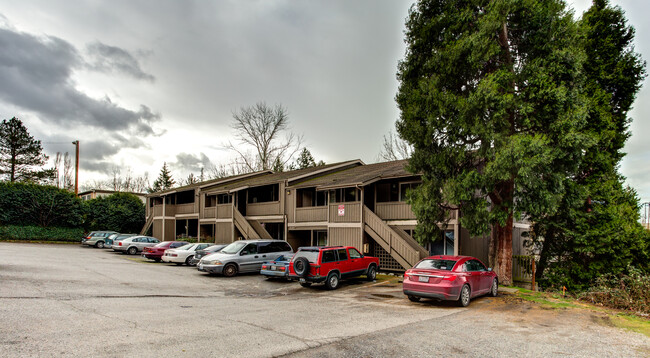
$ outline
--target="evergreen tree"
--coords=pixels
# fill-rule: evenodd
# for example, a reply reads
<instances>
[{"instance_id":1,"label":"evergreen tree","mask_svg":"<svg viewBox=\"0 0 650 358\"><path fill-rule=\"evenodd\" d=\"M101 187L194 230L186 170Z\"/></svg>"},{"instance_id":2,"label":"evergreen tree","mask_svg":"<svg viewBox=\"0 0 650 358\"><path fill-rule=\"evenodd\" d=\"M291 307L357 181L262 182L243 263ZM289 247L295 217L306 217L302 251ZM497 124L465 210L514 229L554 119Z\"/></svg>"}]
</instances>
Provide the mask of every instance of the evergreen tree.
<instances>
[{"instance_id":1,"label":"evergreen tree","mask_svg":"<svg viewBox=\"0 0 650 358\"><path fill-rule=\"evenodd\" d=\"M165 162L162 168L158 178L154 181L153 185L152 192L156 192L171 189L175 183Z\"/></svg>"},{"instance_id":2,"label":"evergreen tree","mask_svg":"<svg viewBox=\"0 0 650 358\"><path fill-rule=\"evenodd\" d=\"M582 53L579 48L577 24L561 0L484 0L474 1L427 0L416 3L410 10L406 25L407 52L398 69L399 89L396 100L402 113L397 125L400 135L414 147L408 169L422 174L423 185L412 191L409 200L418 219L416 238L421 241L441 239L437 223L444 222L449 209L461 209L461 225L475 235L491 231L489 264L496 269L502 283L510 284L512 276L512 222L524 212L530 215L555 212L564 193L564 179L575 173L583 149L589 145L589 138L581 133L585 118L583 97L580 90Z\"/></svg>"},{"instance_id":3,"label":"evergreen tree","mask_svg":"<svg viewBox=\"0 0 650 358\"><path fill-rule=\"evenodd\" d=\"M284 165L282 161L279 157L276 157L276 158L273 163L272 170L275 172L283 172L284 170Z\"/></svg>"},{"instance_id":4,"label":"evergreen tree","mask_svg":"<svg viewBox=\"0 0 650 358\"><path fill-rule=\"evenodd\" d=\"M29 133L21 120L14 117L9 120L3 120L0 124L0 175L7 177L10 182L21 181L35 181L52 178L54 174L53 169L45 170L34 168L44 165L48 158L43 152L40 140L36 140Z\"/></svg>"},{"instance_id":5,"label":"evergreen tree","mask_svg":"<svg viewBox=\"0 0 650 358\"><path fill-rule=\"evenodd\" d=\"M307 148L303 148L303 149L300 153L293 166L292 165L293 169L302 169L316 166L317 165L313 157L310 152Z\"/></svg>"},{"instance_id":6,"label":"evergreen tree","mask_svg":"<svg viewBox=\"0 0 650 358\"><path fill-rule=\"evenodd\" d=\"M584 88L589 101L586 131L593 139L595 145L585 150L577 175L566 179L565 185L570 188L561 203L560 210L554 215L545 215L531 218L535 223L533 239L542 242L538 278L545 276L547 284L579 289L586 288L597 276L608 273L618 274L627 269L629 265L648 267L648 236L639 223L638 199L634 191L623 186L624 179L618 172L618 166L624 155L622 149L629 135L628 128L630 121L628 113L645 76L645 64L633 48L634 29L627 25L624 13L620 8L610 6L606 0L595 0L592 6L583 16L580 22L584 40L583 45L586 55L584 70L586 80Z\"/></svg>"}]
</instances>

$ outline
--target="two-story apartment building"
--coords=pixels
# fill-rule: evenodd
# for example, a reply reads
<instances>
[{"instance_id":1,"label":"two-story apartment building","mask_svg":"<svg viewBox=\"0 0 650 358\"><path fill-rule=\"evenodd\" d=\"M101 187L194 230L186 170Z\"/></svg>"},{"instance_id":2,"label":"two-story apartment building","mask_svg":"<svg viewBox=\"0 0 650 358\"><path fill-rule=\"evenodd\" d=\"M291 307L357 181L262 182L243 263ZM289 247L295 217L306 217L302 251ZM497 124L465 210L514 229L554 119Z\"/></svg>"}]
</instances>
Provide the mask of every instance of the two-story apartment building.
<instances>
[{"instance_id":1,"label":"two-story apartment building","mask_svg":"<svg viewBox=\"0 0 650 358\"><path fill-rule=\"evenodd\" d=\"M209 181L149 195L147 209L148 220L143 232L153 225L153 236L163 240L173 240L179 237L197 237L202 241L227 243L240 239L260 238L286 240L295 248L313 245L351 245L380 258L382 268L398 270L409 268L420 259L430 254L466 254L487 260L487 237L472 238L459 224L457 211L450 211L448 221L442 229L443 237L423 247L412 237L417 221L406 199L406 192L420 183L420 176L405 170L406 160L366 165L358 159L344 162L285 172L263 171Z\"/></svg>"}]
</instances>

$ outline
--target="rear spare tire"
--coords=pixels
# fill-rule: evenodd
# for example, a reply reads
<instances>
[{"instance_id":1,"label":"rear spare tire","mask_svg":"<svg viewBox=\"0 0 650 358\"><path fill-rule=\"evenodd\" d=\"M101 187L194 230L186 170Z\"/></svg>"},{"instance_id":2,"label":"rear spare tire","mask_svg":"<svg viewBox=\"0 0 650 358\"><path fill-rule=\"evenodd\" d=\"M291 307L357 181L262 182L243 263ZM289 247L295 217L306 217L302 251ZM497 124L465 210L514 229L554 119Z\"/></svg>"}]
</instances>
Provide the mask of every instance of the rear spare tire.
<instances>
[{"instance_id":1,"label":"rear spare tire","mask_svg":"<svg viewBox=\"0 0 650 358\"><path fill-rule=\"evenodd\" d=\"M309 273L309 269L310 265L308 259L304 257L300 257L295 260L293 264L295 273L300 277L307 277Z\"/></svg>"}]
</instances>

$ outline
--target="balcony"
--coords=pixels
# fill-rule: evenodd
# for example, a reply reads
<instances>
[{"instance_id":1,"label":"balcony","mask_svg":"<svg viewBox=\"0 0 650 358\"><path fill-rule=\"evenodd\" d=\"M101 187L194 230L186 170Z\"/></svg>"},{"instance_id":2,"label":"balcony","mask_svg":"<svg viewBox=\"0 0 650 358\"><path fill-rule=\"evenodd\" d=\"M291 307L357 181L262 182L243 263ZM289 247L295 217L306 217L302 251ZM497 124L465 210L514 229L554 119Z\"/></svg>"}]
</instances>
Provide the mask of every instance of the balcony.
<instances>
[{"instance_id":1,"label":"balcony","mask_svg":"<svg viewBox=\"0 0 650 358\"><path fill-rule=\"evenodd\" d=\"M375 206L375 212L377 216L383 220L415 220L416 218L414 214L411 209L410 205L404 202L385 202L381 203L377 203Z\"/></svg>"},{"instance_id":2,"label":"balcony","mask_svg":"<svg viewBox=\"0 0 650 358\"><path fill-rule=\"evenodd\" d=\"M274 202L252 203L247 204L246 211L246 216L261 216L276 215L280 215L284 213L281 210L280 204L279 200Z\"/></svg>"},{"instance_id":3,"label":"balcony","mask_svg":"<svg viewBox=\"0 0 650 358\"><path fill-rule=\"evenodd\" d=\"M190 203L186 204L181 204L175 205L175 213L176 215L181 214L194 214L195 212L195 207L194 203ZM168 214L169 216L169 212L168 210Z\"/></svg>"},{"instance_id":4,"label":"balcony","mask_svg":"<svg viewBox=\"0 0 650 358\"><path fill-rule=\"evenodd\" d=\"M340 203L330 204L329 207L330 222L337 223L361 223L361 202L346 202L344 203ZM342 206L343 212L342 210L343 215L339 215L339 206Z\"/></svg>"},{"instance_id":5,"label":"balcony","mask_svg":"<svg viewBox=\"0 0 650 358\"><path fill-rule=\"evenodd\" d=\"M296 208L295 222L322 222L327 221L327 212L328 208L325 206L317 206L315 207L308 207Z\"/></svg>"},{"instance_id":6,"label":"balcony","mask_svg":"<svg viewBox=\"0 0 650 358\"><path fill-rule=\"evenodd\" d=\"M219 204L221 205L217 205L216 210L217 218L221 219L226 218L232 218L232 213L233 211L232 204Z\"/></svg>"}]
</instances>

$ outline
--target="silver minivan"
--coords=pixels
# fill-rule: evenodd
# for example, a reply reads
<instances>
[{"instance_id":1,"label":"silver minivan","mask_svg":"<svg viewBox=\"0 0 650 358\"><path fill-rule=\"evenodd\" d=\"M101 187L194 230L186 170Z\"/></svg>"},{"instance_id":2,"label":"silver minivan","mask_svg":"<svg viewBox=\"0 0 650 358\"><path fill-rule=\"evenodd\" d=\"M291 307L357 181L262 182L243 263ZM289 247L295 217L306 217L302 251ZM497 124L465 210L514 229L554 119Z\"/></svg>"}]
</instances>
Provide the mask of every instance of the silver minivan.
<instances>
[{"instance_id":1,"label":"silver minivan","mask_svg":"<svg viewBox=\"0 0 650 358\"><path fill-rule=\"evenodd\" d=\"M263 261L274 260L286 254L292 254L293 250L287 241L280 240L240 240L229 244L220 251L216 253L205 256L198 262L197 269L200 271L221 274L228 277L234 276L240 272L260 272Z\"/></svg>"}]
</instances>

